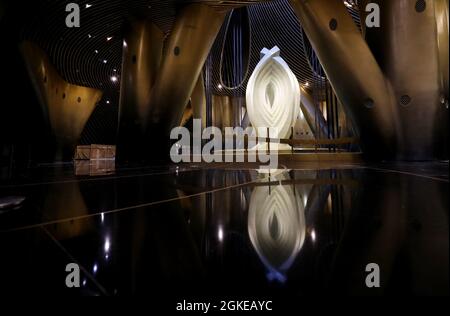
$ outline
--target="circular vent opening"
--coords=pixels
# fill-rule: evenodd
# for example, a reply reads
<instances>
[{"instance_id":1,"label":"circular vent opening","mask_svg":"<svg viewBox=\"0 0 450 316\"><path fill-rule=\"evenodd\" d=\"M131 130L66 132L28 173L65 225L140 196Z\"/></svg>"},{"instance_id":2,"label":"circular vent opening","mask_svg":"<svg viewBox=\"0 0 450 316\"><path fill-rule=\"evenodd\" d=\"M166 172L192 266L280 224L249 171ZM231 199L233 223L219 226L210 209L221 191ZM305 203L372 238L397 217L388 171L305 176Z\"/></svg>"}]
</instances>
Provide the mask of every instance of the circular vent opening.
<instances>
[{"instance_id":1,"label":"circular vent opening","mask_svg":"<svg viewBox=\"0 0 450 316\"><path fill-rule=\"evenodd\" d=\"M174 53L176 57L177 56L180 54L180 47L176 46L174 49Z\"/></svg>"},{"instance_id":2,"label":"circular vent opening","mask_svg":"<svg viewBox=\"0 0 450 316\"><path fill-rule=\"evenodd\" d=\"M400 104L403 106L408 106L410 103L412 99L411 98L409 95L402 95L400 99Z\"/></svg>"},{"instance_id":3,"label":"circular vent opening","mask_svg":"<svg viewBox=\"0 0 450 316\"><path fill-rule=\"evenodd\" d=\"M420 13L420 12L424 12L426 8L426 1L424 0L417 0L415 6L415 10Z\"/></svg>"},{"instance_id":4,"label":"circular vent opening","mask_svg":"<svg viewBox=\"0 0 450 316\"><path fill-rule=\"evenodd\" d=\"M364 104L365 107L371 109L369 108L373 108L374 104L374 103L373 99L369 98L365 99L363 104Z\"/></svg>"},{"instance_id":5,"label":"circular vent opening","mask_svg":"<svg viewBox=\"0 0 450 316\"><path fill-rule=\"evenodd\" d=\"M337 29L338 25L338 24L337 20L333 18L333 19L330 20L329 24L329 28L334 31L335 30Z\"/></svg>"}]
</instances>

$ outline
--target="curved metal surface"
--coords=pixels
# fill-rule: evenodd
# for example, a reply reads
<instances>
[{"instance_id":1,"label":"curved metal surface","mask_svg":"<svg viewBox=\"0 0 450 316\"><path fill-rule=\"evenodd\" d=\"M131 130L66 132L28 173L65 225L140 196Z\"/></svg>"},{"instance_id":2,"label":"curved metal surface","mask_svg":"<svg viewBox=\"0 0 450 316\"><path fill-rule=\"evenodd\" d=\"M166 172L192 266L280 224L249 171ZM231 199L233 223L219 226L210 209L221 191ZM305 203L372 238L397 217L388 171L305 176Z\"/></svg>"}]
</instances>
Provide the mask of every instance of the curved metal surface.
<instances>
[{"instance_id":1,"label":"curved metal surface","mask_svg":"<svg viewBox=\"0 0 450 316\"><path fill-rule=\"evenodd\" d=\"M162 31L152 23L147 21L130 21L126 29L123 44L123 53L119 117L118 144L119 160L125 155L132 157L144 140L145 131L144 126L147 118L146 115L148 111L150 95L161 61L163 48L164 35Z\"/></svg>"},{"instance_id":2,"label":"curved metal surface","mask_svg":"<svg viewBox=\"0 0 450 316\"><path fill-rule=\"evenodd\" d=\"M316 137L316 139L318 134L324 135L328 135L328 129L326 121L321 111L314 105L314 101L312 97L309 92L300 85L301 96L300 107L303 114L311 130ZM319 126L320 132L316 129L316 118Z\"/></svg>"},{"instance_id":3,"label":"curved metal surface","mask_svg":"<svg viewBox=\"0 0 450 316\"><path fill-rule=\"evenodd\" d=\"M187 6L180 12L166 46L166 53L164 57L154 85L152 91L149 103L147 116L147 132L152 144L160 144L162 149L167 147L171 128L179 124L185 107L191 95L214 40L226 16L226 12L219 12L208 6L200 4L193 4Z\"/></svg>"},{"instance_id":4,"label":"curved metal surface","mask_svg":"<svg viewBox=\"0 0 450 316\"><path fill-rule=\"evenodd\" d=\"M212 114L212 121L213 125L224 130L225 127L233 127L233 97L228 96L212 95L212 105L213 109Z\"/></svg>"},{"instance_id":5,"label":"curved metal surface","mask_svg":"<svg viewBox=\"0 0 450 316\"><path fill-rule=\"evenodd\" d=\"M40 103L49 120L50 125L56 139L59 158L66 150L72 154L82 132L84 127L95 107L102 97L102 91L95 89L74 85L67 82L60 76L51 64L45 52L36 45L30 42L22 42L20 47L27 69Z\"/></svg>"},{"instance_id":6,"label":"curved metal surface","mask_svg":"<svg viewBox=\"0 0 450 316\"><path fill-rule=\"evenodd\" d=\"M380 28L366 28L366 39L372 50L385 75L391 84L395 95L395 108L399 114L402 139L400 138L398 159L415 160L429 160L441 156L442 139L446 137L446 127L448 123L448 110L441 99L448 95L448 87L445 89L445 79L448 75L448 36L444 39L445 30L448 34L448 23L446 29L444 20L449 10L442 1L427 1L424 11L416 11L416 0L382 0L378 2L380 9Z\"/></svg>"},{"instance_id":7,"label":"curved metal surface","mask_svg":"<svg viewBox=\"0 0 450 316\"><path fill-rule=\"evenodd\" d=\"M357 132L361 138L365 153L370 157L384 156L395 153L396 147L396 139L399 135L397 114L391 89L375 59L341 0L317 0L313 1L289 0L299 19L330 81L337 96L346 109L346 113L358 128ZM334 19L336 23L336 29L332 30L330 23Z\"/></svg>"},{"instance_id":8,"label":"curved metal surface","mask_svg":"<svg viewBox=\"0 0 450 316\"><path fill-rule=\"evenodd\" d=\"M191 118L193 118L193 109L191 103L189 102L185 109L180 123L179 126L184 126L188 123Z\"/></svg>"},{"instance_id":9,"label":"curved metal surface","mask_svg":"<svg viewBox=\"0 0 450 316\"><path fill-rule=\"evenodd\" d=\"M206 126L206 99L204 81L203 77L203 73L201 72L198 79L196 84L192 92L191 99L191 103L193 110L193 118L196 119L202 119L202 128L203 130Z\"/></svg>"},{"instance_id":10,"label":"curved metal surface","mask_svg":"<svg viewBox=\"0 0 450 316\"><path fill-rule=\"evenodd\" d=\"M435 15L437 30L437 41L439 57L439 65L441 80L441 88L446 97L447 101L449 96L448 94L449 88L449 0L435 0Z\"/></svg>"},{"instance_id":11,"label":"curved metal surface","mask_svg":"<svg viewBox=\"0 0 450 316\"><path fill-rule=\"evenodd\" d=\"M163 46L164 36L163 32L156 27L153 23L145 21L137 22L130 22L130 27L124 39L121 91L120 115L119 119L127 119L134 122L137 118L141 124L143 122L146 113L151 90L156 78L157 72L161 62Z\"/></svg>"}]
</instances>

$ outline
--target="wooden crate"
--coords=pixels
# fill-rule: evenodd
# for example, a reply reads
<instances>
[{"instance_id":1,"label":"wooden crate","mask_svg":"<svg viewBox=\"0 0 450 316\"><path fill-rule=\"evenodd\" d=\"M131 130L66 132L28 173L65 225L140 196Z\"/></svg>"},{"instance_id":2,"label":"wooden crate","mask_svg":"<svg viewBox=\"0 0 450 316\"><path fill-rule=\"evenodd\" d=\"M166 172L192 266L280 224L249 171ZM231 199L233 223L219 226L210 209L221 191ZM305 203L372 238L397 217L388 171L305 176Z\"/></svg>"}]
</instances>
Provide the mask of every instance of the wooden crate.
<instances>
[{"instance_id":1,"label":"wooden crate","mask_svg":"<svg viewBox=\"0 0 450 316\"><path fill-rule=\"evenodd\" d=\"M74 160L94 160L111 159L115 159L116 150L116 146L112 145L103 145L94 144L88 145L77 146L75 155Z\"/></svg>"},{"instance_id":2,"label":"wooden crate","mask_svg":"<svg viewBox=\"0 0 450 316\"><path fill-rule=\"evenodd\" d=\"M89 145L83 145L81 146L77 146L74 158L76 160L88 160L90 159L91 151L91 146Z\"/></svg>"},{"instance_id":3,"label":"wooden crate","mask_svg":"<svg viewBox=\"0 0 450 316\"><path fill-rule=\"evenodd\" d=\"M100 159L96 160L75 160L75 175L80 176L86 175L93 176L105 175L114 174L115 170L115 161L111 159Z\"/></svg>"}]
</instances>

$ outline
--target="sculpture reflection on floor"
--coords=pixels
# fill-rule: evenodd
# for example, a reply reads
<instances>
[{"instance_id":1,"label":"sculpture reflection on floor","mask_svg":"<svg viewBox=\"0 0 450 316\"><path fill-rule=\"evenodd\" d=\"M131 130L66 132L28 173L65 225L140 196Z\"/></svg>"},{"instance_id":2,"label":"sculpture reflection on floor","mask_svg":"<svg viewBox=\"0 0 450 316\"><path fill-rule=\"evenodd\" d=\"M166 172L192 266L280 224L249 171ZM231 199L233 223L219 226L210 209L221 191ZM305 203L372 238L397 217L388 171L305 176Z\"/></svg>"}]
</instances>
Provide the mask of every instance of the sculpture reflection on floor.
<instances>
[{"instance_id":1,"label":"sculpture reflection on floor","mask_svg":"<svg viewBox=\"0 0 450 316\"><path fill-rule=\"evenodd\" d=\"M304 209L301 198L292 185L279 185L274 187L266 186L260 186L254 189L251 196L248 217L248 231L252 244L261 260L268 270L267 278L270 280L277 280L281 282L285 282L286 278L285 274L292 264L300 251L305 240L306 229ZM286 172L277 175L268 177L268 181L280 181L289 180L289 176Z\"/></svg>"}]
</instances>

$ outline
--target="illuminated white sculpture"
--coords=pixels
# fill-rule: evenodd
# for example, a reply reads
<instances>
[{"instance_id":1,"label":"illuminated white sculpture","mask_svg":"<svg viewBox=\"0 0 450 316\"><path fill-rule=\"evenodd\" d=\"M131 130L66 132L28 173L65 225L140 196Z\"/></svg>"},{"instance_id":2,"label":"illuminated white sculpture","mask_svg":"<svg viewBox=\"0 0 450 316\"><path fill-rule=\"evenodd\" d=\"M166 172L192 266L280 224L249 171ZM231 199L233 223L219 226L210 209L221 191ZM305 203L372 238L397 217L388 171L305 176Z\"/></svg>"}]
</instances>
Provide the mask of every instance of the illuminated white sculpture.
<instances>
[{"instance_id":1,"label":"illuminated white sculpture","mask_svg":"<svg viewBox=\"0 0 450 316\"><path fill-rule=\"evenodd\" d=\"M261 260L268 270L267 277L271 280L277 280L283 282L286 280L286 273L293 263L301 249L305 240L306 228L304 209L299 193L294 191L292 185L277 185L269 188L269 186L259 186L254 189L252 193L249 205L248 222L248 231L251 242ZM288 175L282 174L275 177L271 176L268 181L281 181L290 179Z\"/></svg>"},{"instance_id":2,"label":"illuminated white sculpture","mask_svg":"<svg viewBox=\"0 0 450 316\"><path fill-rule=\"evenodd\" d=\"M291 133L291 127L294 126L296 119L299 114L301 93L298 81L296 77L287 64L280 56L280 49L276 46L269 50L265 47L261 52L261 59L250 78L247 86L246 97L247 110L250 122L255 129L263 127L267 127L274 128L278 131L278 135L268 135L272 138L288 138ZM267 137L267 132L265 128L258 132L258 137ZM277 149L290 149L290 146L283 144L279 144Z\"/></svg>"}]
</instances>

